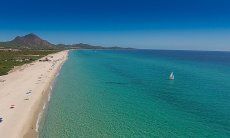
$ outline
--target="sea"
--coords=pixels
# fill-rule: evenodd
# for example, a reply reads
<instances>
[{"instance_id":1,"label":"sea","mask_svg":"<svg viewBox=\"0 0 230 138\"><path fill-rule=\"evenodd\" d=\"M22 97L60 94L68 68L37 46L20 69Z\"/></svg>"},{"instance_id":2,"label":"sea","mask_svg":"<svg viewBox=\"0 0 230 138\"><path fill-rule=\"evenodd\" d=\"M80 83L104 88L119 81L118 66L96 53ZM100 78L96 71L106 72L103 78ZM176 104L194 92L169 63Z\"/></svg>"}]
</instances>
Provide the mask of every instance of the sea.
<instances>
[{"instance_id":1,"label":"sea","mask_svg":"<svg viewBox=\"0 0 230 138\"><path fill-rule=\"evenodd\" d=\"M87 138L94 137L102 138L123 137L142 138L155 137L174 138L187 137L202 138L206 137L213 138L230 138L230 52L202 51L162 50L74 50L70 51L68 59L62 68L53 87L50 100L44 112L38 129L40 138L72 138L83 137ZM175 79L171 81L168 77L173 71Z\"/></svg>"}]
</instances>

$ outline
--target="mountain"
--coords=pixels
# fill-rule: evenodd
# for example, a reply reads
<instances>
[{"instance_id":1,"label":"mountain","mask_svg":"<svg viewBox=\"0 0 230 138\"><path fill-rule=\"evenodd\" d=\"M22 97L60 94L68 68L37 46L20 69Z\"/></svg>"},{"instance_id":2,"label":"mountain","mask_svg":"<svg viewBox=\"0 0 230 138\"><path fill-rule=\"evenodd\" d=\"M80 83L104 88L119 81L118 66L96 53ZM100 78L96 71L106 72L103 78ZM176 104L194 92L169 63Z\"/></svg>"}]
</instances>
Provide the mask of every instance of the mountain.
<instances>
[{"instance_id":1,"label":"mountain","mask_svg":"<svg viewBox=\"0 0 230 138\"><path fill-rule=\"evenodd\" d=\"M24 36L18 36L12 40L10 41L4 42L0 42L0 49L3 48L23 49L40 50L52 50L73 49L132 49L130 48L114 47L110 47L94 46L87 44L83 44L83 43L68 45L62 44L58 44L56 45L51 43L47 41L42 39L36 35L32 33L31 33Z\"/></svg>"},{"instance_id":2,"label":"mountain","mask_svg":"<svg viewBox=\"0 0 230 138\"><path fill-rule=\"evenodd\" d=\"M87 44L80 43L78 44L67 45L61 44L55 45L60 48L71 49L110 49L113 47L107 47L99 46L95 46ZM121 49L120 46L119 48Z\"/></svg>"},{"instance_id":3,"label":"mountain","mask_svg":"<svg viewBox=\"0 0 230 138\"><path fill-rule=\"evenodd\" d=\"M105 47L99 46L94 46L87 44L80 43L78 44L73 44L71 45L59 44L55 46L59 48L70 49L105 49Z\"/></svg>"},{"instance_id":4,"label":"mountain","mask_svg":"<svg viewBox=\"0 0 230 138\"><path fill-rule=\"evenodd\" d=\"M92 45L81 43L77 44L74 44L70 45L60 44L56 45L56 47L64 49L94 49L107 50L111 50L109 49L116 50L126 50L124 49L130 50L135 48L125 48L116 46L112 47L110 47L96 46Z\"/></svg>"},{"instance_id":5,"label":"mountain","mask_svg":"<svg viewBox=\"0 0 230 138\"><path fill-rule=\"evenodd\" d=\"M18 36L14 39L11 41L6 42L2 42L0 43L0 47L8 48L25 49L35 49L39 50L44 49L56 49L54 45L45 40L42 39L36 35L32 33L29 34L24 36Z\"/></svg>"}]
</instances>

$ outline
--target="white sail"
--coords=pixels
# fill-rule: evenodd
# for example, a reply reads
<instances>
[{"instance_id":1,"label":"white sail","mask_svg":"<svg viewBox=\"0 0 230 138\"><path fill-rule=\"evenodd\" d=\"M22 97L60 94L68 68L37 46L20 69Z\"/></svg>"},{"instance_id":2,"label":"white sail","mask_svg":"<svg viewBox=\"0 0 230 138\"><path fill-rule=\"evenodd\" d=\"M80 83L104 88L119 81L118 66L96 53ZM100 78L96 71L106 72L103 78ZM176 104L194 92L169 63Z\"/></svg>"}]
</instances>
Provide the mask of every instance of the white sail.
<instances>
[{"instance_id":1,"label":"white sail","mask_svg":"<svg viewBox=\"0 0 230 138\"><path fill-rule=\"evenodd\" d=\"M169 77L170 80L174 80L174 75L172 71Z\"/></svg>"}]
</instances>

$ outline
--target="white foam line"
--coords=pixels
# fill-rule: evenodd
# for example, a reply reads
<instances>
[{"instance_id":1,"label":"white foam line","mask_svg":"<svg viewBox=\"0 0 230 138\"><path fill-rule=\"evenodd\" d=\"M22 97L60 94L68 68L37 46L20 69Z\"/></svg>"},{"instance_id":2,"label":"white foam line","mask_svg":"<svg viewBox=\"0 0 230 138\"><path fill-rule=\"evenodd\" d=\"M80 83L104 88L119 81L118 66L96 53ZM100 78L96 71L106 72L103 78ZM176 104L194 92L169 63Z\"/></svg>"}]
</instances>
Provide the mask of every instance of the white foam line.
<instances>
[{"instance_id":1,"label":"white foam line","mask_svg":"<svg viewBox=\"0 0 230 138\"><path fill-rule=\"evenodd\" d=\"M36 124L36 130L35 128L36 132L38 132L40 120L42 115L42 112L40 112L38 116L38 118Z\"/></svg>"},{"instance_id":2,"label":"white foam line","mask_svg":"<svg viewBox=\"0 0 230 138\"><path fill-rule=\"evenodd\" d=\"M40 121L42 117L43 111L44 111L46 107L46 103L44 103L43 108L43 110L39 113L36 124L36 129L35 129L37 133L39 131L39 127Z\"/></svg>"},{"instance_id":3,"label":"white foam line","mask_svg":"<svg viewBox=\"0 0 230 138\"><path fill-rule=\"evenodd\" d=\"M49 94L48 97L48 102L49 102L51 98L51 94Z\"/></svg>"},{"instance_id":4,"label":"white foam line","mask_svg":"<svg viewBox=\"0 0 230 138\"><path fill-rule=\"evenodd\" d=\"M46 107L46 104L43 105L43 111Z\"/></svg>"}]
</instances>

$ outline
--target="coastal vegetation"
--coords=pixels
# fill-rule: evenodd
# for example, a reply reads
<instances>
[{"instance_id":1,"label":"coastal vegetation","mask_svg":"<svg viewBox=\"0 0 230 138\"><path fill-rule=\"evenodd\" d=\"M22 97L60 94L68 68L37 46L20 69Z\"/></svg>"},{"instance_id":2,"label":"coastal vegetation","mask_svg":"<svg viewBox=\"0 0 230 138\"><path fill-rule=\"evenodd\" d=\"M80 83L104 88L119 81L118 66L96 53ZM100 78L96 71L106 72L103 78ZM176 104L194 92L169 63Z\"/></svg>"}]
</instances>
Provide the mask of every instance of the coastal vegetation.
<instances>
[{"instance_id":1,"label":"coastal vegetation","mask_svg":"<svg viewBox=\"0 0 230 138\"><path fill-rule=\"evenodd\" d=\"M31 62L41 58L49 54L57 52L57 50L0 50L0 76L3 75L5 75L12 69L16 66L19 66L27 63L31 63Z\"/></svg>"}]
</instances>

